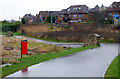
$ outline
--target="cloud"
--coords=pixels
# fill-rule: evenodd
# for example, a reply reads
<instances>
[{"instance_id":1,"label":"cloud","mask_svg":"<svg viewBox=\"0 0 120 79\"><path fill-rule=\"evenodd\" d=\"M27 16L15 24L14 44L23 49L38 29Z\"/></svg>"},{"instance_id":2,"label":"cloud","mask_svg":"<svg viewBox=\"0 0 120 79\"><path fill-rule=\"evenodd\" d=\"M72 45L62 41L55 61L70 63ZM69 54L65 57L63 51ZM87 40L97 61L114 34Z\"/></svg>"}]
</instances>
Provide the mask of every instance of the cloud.
<instances>
[{"instance_id":1,"label":"cloud","mask_svg":"<svg viewBox=\"0 0 120 79\"><path fill-rule=\"evenodd\" d=\"M55 10L59 11L63 9L67 8L71 5L84 5L84 4L91 8L95 6L96 5L102 6L101 5L103 4L107 6L108 6L114 2L113 0L1 0L0 3L0 20L8 19L11 20L9 19L14 19L18 20L19 15L21 17L25 14L30 13L34 14L34 15L39 13L39 11L45 11L47 10L51 11L49 10L55 11ZM115 0L118 1L120 0Z\"/></svg>"}]
</instances>

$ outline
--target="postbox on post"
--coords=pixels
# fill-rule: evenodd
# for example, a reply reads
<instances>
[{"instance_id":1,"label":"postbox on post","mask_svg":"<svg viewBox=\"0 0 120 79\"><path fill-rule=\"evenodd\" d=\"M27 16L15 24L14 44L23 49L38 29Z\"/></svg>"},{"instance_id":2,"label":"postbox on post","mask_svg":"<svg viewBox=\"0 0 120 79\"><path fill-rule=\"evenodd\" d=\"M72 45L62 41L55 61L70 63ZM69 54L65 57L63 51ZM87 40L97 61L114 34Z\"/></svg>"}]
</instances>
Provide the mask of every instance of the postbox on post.
<instances>
[{"instance_id":1,"label":"postbox on post","mask_svg":"<svg viewBox=\"0 0 120 79\"><path fill-rule=\"evenodd\" d=\"M28 54L28 47L27 43L28 45L28 40L22 40L21 43L21 59L23 54L24 55Z\"/></svg>"}]
</instances>

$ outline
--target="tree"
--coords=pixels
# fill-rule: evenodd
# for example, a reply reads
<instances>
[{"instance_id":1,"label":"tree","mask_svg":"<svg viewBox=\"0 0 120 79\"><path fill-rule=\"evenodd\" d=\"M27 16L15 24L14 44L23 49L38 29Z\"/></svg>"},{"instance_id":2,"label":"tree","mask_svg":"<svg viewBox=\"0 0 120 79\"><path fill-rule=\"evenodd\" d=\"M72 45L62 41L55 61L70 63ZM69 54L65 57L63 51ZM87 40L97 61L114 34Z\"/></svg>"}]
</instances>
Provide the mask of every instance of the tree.
<instances>
[{"instance_id":1,"label":"tree","mask_svg":"<svg viewBox=\"0 0 120 79\"><path fill-rule=\"evenodd\" d=\"M25 24L25 20L26 19L22 18L22 24Z\"/></svg>"},{"instance_id":2,"label":"tree","mask_svg":"<svg viewBox=\"0 0 120 79\"><path fill-rule=\"evenodd\" d=\"M105 21L106 16L106 12L104 11L102 11L98 12L100 11L95 11L93 15L94 20L96 28L97 27L102 26L103 27L105 23L106 19Z\"/></svg>"},{"instance_id":3,"label":"tree","mask_svg":"<svg viewBox=\"0 0 120 79\"><path fill-rule=\"evenodd\" d=\"M47 21L45 21L51 23L51 17L52 16L47 16ZM53 21L52 22L55 23L55 19L56 21L55 16L52 17Z\"/></svg>"}]
</instances>

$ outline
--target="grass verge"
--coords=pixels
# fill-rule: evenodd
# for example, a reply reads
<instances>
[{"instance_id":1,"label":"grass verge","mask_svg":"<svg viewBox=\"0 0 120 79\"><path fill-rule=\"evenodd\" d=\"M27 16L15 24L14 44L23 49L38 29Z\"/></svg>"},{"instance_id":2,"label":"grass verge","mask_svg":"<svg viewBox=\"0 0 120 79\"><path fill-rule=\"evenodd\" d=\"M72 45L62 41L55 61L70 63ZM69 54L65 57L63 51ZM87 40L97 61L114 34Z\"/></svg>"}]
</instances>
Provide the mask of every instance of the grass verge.
<instances>
[{"instance_id":1,"label":"grass verge","mask_svg":"<svg viewBox=\"0 0 120 79\"><path fill-rule=\"evenodd\" d=\"M56 40L47 38L47 39L40 38L31 36L25 35L24 36L37 39L48 41L61 43L83 43L81 42L68 41Z\"/></svg>"},{"instance_id":2,"label":"grass verge","mask_svg":"<svg viewBox=\"0 0 120 79\"><path fill-rule=\"evenodd\" d=\"M48 41L61 43L84 43L82 42L78 42L72 41L68 41L56 40L47 38L47 39L40 38L31 36L25 35L24 36L37 39ZM100 43L117 43L113 40L114 41L108 40L100 40Z\"/></svg>"},{"instance_id":3,"label":"grass verge","mask_svg":"<svg viewBox=\"0 0 120 79\"><path fill-rule=\"evenodd\" d=\"M113 40L100 40L100 43L118 43Z\"/></svg>"},{"instance_id":4,"label":"grass verge","mask_svg":"<svg viewBox=\"0 0 120 79\"><path fill-rule=\"evenodd\" d=\"M52 59L64 56L74 53L82 51L88 49L96 47L97 46L89 46L85 47L81 47L77 48L67 49L61 52L51 53L43 54L39 54L33 55L26 57L21 58L23 59L20 58L15 60L17 60L21 62L18 64L14 64L10 66L8 66L8 65L3 67L2 70L2 77L4 77L17 71L25 68L38 63Z\"/></svg>"},{"instance_id":5,"label":"grass verge","mask_svg":"<svg viewBox=\"0 0 120 79\"><path fill-rule=\"evenodd\" d=\"M112 62L108 68L104 76L105 76L106 79L108 78L106 77L118 77L120 79L120 69L118 68L120 65L120 60L119 62L120 58L120 55L118 55ZM118 63L119 63L119 64L118 65Z\"/></svg>"},{"instance_id":6,"label":"grass verge","mask_svg":"<svg viewBox=\"0 0 120 79\"><path fill-rule=\"evenodd\" d=\"M23 35L20 33L17 32L13 33L13 35L18 36ZM0 32L0 34L5 35L6 35L6 32Z\"/></svg>"}]
</instances>

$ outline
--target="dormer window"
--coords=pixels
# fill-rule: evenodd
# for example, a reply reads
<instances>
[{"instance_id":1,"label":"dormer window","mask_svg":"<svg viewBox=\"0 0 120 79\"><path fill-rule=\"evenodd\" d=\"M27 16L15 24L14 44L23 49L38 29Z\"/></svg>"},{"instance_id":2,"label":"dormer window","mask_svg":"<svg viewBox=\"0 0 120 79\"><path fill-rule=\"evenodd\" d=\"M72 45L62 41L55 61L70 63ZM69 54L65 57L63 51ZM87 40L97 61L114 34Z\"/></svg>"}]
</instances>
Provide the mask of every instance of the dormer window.
<instances>
[{"instance_id":1,"label":"dormer window","mask_svg":"<svg viewBox=\"0 0 120 79\"><path fill-rule=\"evenodd\" d=\"M70 11L70 8L67 10Z\"/></svg>"},{"instance_id":2,"label":"dormer window","mask_svg":"<svg viewBox=\"0 0 120 79\"><path fill-rule=\"evenodd\" d=\"M110 5L110 8L112 8L112 5Z\"/></svg>"},{"instance_id":3,"label":"dormer window","mask_svg":"<svg viewBox=\"0 0 120 79\"><path fill-rule=\"evenodd\" d=\"M87 9L90 10L90 8Z\"/></svg>"},{"instance_id":4,"label":"dormer window","mask_svg":"<svg viewBox=\"0 0 120 79\"><path fill-rule=\"evenodd\" d=\"M78 8L81 9L81 7Z\"/></svg>"}]
</instances>

